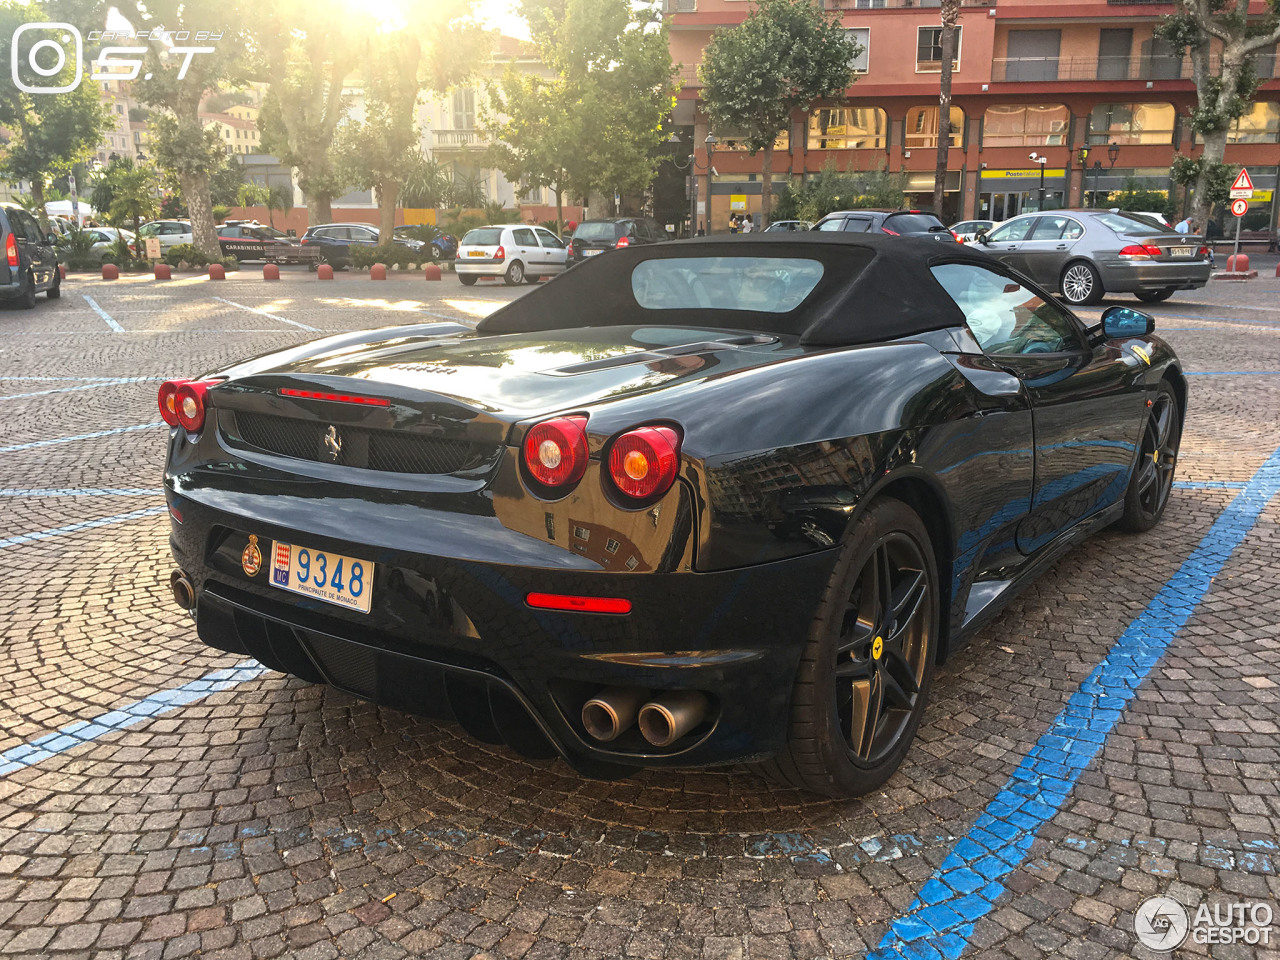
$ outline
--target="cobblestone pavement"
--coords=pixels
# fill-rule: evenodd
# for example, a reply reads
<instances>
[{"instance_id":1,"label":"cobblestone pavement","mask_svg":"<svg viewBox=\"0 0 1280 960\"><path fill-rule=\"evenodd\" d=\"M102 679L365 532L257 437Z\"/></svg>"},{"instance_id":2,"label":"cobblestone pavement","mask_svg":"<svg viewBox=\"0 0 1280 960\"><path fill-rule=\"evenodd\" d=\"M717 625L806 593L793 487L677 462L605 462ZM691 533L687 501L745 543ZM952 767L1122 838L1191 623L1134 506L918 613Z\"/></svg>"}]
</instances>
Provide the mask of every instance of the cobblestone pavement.
<instances>
[{"instance_id":1,"label":"cobblestone pavement","mask_svg":"<svg viewBox=\"0 0 1280 960\"><path fill-rule=\"evenodd\" d=\"M155 958L791 958L875 956L1157 957L1133 939L1135 908L1157 892L1189 905L1264 900L1279 913L1280 589L1280 280L1262 279L1179 295L1153 312L1194 376L1177 490L1163 524L1146 536L1104 532L1070 553L940 672L917 744L885 790L855 801L823 801L772 786L748 770L641 773L617 783L585 780L558 761L532 762L467 739L456 726L400 715L205 649L167 595L167 523L159 493L164 441L154 399L158 381L335 331L435 317L477 318L524 291L395 276L384 284L348 274L329 284L302 273L268 285L251 269L224 282L70 279L60 301L0 311L0 632L0 956ZM1265 947L1188 944L1177 955L1263 956Z\"/></svg>"}]
</instances>

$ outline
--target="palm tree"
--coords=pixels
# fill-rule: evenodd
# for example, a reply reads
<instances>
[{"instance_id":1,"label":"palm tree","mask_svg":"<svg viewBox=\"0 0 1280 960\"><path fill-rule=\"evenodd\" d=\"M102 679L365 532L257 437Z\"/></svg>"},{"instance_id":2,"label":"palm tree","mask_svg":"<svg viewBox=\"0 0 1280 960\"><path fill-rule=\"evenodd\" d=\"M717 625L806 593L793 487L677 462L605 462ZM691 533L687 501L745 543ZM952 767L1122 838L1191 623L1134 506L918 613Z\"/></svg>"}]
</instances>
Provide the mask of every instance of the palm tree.
<instances>
[{"instance_id":1,"label":"palm tree","mask_svg":"<svg viewBox=\"0 0 1280 960\"><path fill-rule=\"evenodd\" d=\"M132 220L135 236L143 219L151 219L158 207L159 174L150 164L136 163L130 158L120 158L112 163L107 172L111 194L107 210L108 219L117 226Z\"/></svg>"},{"instance_id":2,"label":"palm tree","mask_svg":"<svg viewBox=\"0 0 1280 960\"><path fill-rule=\"evenodd\" d=\"M948 155L950 136L950 118L953 64L955 49L956 27L960 12L961 0L941 0L941 71L937 152L933 201L934 214L942 218L944 193L948 169Z\"/></svg>"}]
</instances>

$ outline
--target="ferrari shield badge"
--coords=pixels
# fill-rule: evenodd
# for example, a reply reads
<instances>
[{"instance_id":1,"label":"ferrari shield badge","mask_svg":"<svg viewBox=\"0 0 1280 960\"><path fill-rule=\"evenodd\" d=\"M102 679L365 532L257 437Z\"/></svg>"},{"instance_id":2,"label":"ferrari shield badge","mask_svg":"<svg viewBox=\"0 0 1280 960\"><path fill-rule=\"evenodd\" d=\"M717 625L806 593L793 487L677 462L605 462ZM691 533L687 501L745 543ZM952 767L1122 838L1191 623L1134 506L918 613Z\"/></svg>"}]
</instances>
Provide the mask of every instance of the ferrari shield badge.
<instances>
[{"instance_id":1,"label":"ferrari shield badge","mask_svg":"<svg viewBox=\"0 0 1280 960\"><path fill-rule=\"evenodd\" d=\"M241 556L242 569L247 576L253 577L258 574L262 566L262 555L258 545L256 535L250 535L248 543L244 549Z\"/></svg>"}]
</instances>

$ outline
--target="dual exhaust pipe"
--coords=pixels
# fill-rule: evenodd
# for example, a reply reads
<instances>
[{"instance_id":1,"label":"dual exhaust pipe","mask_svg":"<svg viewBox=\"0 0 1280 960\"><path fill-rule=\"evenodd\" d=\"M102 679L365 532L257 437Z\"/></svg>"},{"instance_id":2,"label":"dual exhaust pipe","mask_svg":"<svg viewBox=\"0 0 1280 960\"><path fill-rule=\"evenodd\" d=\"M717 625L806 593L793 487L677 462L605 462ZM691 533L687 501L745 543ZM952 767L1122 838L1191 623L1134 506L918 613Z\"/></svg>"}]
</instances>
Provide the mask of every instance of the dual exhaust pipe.
<instances>
[{"instance_id":1,"label":"dual exhaust pipe","mask_svg":"<svg viewBox=\"0 0 1280 960\"><path fill-rule=\"evenodd\" d=\"M185 610L190 611L196 606L195 594L193 585L181 571L176 570L171 573L170 584L172 595L176 603Z\"/></svg>"},{"instance_id":2,"label":"dual exhaust pipe","mask_svg":"<svg viewBox=\"0 0 1280 960\"><path fill-rule=\"evenodd\" d=\"M661 692L655 695L641 688L607 688L584 704L581 717L583 725L590 736L601 742L610 742L637 724L644 739L656 748L670 746L703 721L709 709L709 700L703 692L689 690Z\"/></svg>"}]
</instances>

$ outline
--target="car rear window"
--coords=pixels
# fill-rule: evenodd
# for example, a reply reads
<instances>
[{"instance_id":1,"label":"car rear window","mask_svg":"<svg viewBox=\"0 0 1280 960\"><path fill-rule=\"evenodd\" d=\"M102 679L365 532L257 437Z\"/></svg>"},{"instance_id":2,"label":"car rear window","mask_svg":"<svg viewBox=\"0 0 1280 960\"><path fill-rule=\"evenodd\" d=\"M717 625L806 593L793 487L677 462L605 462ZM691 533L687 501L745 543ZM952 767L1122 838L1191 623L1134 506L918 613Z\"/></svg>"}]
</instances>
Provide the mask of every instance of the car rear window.
<instances>
[{"instance_id":1,"label":"car rear window","mask_svg":"<svg viewBox=\"0 0 1280 960\"><path fill-rule=\"evenodd\" d=\"M910 214L898 214L887 217L883 224L882 229L891 230L899 234L919 234L946 229L938 218L929 214L908 213Z\"/></svg>"},{"instance_id":2,"label":"car rear window","mask_svg":"<svg viewBox=\"0 0 1280 960\"><path fill-rule=\"evenodd\" d=\"M590 241L606 240L611 241L616 238L616 225L611 222L590 222L579 225L574 234L574 238Z\"/></svg>"},{"instance_id":3,"label":"car rear window","mask_svg":"<svg viewBox=\"0 0 1280 960\"><path fill-rule=\"evenodd\" d=\"M1177 232L1155 223L1147 218L1131 214L1106 212L1095 215L1095 219L1103 224L1117 234L1124 235Z\"/></svg>"},{"instance_id":4,"label":"car rear window","mask_svg":"<svg viewBox=\"0 0 1280 960\"><path fill-rule=\"evenodd\" d=\"M821 262L809 259L768 257L699 257L695 258L667 258L644 261L636 266L631 275L632 292L638 304L648 310L689 309L735 310L772 313L787 313L796 308L815 289L825 270Z\"/></svg>"},{"instance_id":5,"label":"car rear window","mask_svg":"<svg viewBox=\"0 0 1280 960\"><path fill-rule=\"evenodd\" d=\"M501 228L477 228L469 231L465 234L462 240L462 245L491 246L501 244Z\"/></svg>"}]
</instances>

